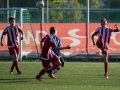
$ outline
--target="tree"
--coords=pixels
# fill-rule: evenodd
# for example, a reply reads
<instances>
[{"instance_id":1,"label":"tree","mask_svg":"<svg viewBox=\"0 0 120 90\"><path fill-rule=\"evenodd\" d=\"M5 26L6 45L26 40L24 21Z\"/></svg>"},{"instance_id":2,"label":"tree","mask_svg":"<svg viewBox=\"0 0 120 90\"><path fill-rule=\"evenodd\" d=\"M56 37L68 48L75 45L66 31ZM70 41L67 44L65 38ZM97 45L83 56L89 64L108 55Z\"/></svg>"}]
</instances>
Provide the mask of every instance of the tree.
<instances>
[{"instance_id":1,"label":"tree","mask_svg":"<svg viewBox=\"0 0 120 90\"><path fill-rule=\"evenodd\" d=\"M54 2L54 0L50 0L49 2L50 4L50 8L60 8L58 9L50 10L50 22L81 22L81 18L83 18L83 14L82 14L81 10L70 9L73 8L80 8L81 4L78 3L78 0L69 0L66 2ZM62 9L63 8L65 9ZM69 9L66 9L67 8Z\"/></svg>"},{"instance_id":2,"label":"tree","mask_svg":"<svg viewBox=\"0 0 120 90\"><path fill-rule=\"evenodd\" d=\"M120 8L120 0L104 0L104 7L111 8Z\"/></svg>"},{"instance_id":3,"label":"tree","mask_svg":"<svg viewBox=\"0 0 120 90\"><path fill-rule=\"evenodd\" d=\"M6 5L7 1L5 0L0 0L0 8L6 8L7 7L7 3Z\"/></svg>"},{"instance_id":4,"label":"tree","mask_svg":"<svg viewBox=\"0 0 120 90\"><path fill-rule=\"evenodd\" d=\"M101 3L100 5L99 0L89 0L89 4L90 8L100 8L101 7ZM87 0L78 0L79 3L83 5L84 8L86 8L87 4Z\"/></svg>"}]
</instances>

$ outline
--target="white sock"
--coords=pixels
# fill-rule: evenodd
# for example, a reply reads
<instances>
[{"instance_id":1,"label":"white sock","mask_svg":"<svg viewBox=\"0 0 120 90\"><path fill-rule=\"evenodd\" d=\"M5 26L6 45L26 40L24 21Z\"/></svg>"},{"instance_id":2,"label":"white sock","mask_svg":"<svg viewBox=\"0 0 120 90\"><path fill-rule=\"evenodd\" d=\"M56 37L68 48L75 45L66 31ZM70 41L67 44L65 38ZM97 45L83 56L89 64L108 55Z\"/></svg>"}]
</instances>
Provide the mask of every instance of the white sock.
<instances>
[{"instance_id":1,"label":"white sock","mask_svg":"<svg viewBox=\"0 0 120 90\"><path fill-rule=\"evenodd\" d=\"M52 70L52 74L58 73L56 72L59 70L56 69L54 70Z\"/></svg>"}]
</instances>

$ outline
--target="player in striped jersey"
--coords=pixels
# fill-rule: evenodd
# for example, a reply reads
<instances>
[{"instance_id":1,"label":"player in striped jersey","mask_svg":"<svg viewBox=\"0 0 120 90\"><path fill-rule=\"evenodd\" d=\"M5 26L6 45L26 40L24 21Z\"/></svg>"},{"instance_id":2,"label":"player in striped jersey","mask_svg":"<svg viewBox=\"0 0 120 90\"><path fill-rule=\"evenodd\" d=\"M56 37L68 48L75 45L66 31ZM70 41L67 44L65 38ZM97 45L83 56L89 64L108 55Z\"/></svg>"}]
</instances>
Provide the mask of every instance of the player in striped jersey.
<instances>
[{"instance_id":1,"label":"player in striped jersey","mask_svg":"<svg viewBox=\"0 0 120 90\"><path fill-rule=\"evenodd\" d=\"M19 39L23 40L23 31L22 30L19 26L15 25L15 18L13 17L9 17L9 22L10 26L7 26L4 30L1 37L1 46L3 46L2 39L3 41L3 36L6 35L7 35L7 41L8 49L10 54L13 58L13 62L11 67L10 70L10 74L14 74L13 73L14 66L16 68L17 72L17 74L21 74L20 70L19 69L18 59L19 57L19 45L18 34L21 33L22 35L22 37Z\"/></svg>"},{"instance_id":2,"label":"player in striped jersey","mask_svg":"<svg viewBox=\"0 0 120 90\"><path fill-rule=\"evenodd\" d=\"M107 77L108 79L108 49L110 41L110 37L112 32L119 32L120 30L118 26L116 24L115 27L117 28L114 29L107 27L107 21L104 17L101 21L101 27L98 27L94 33L92 35L92 39L93 45L95 45L100 49L101 49L104 61L104 65L105 75L104 73L106 79ZM94 37L96 35L98 35L98 39L96 43L95 44Z\"/></svg>"}]
</instances>

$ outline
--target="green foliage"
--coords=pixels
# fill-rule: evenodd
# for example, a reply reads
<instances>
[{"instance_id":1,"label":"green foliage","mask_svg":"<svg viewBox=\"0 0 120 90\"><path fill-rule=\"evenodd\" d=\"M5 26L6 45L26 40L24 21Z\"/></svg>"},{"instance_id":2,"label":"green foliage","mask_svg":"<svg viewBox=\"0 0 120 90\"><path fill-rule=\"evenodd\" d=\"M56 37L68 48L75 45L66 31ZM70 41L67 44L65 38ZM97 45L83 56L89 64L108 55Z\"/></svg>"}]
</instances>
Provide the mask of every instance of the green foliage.
<instances>
[{"instance_id":1,"label":"green foliage","mask_svg":"<svg viewBox=\"0 0 120 90\"><path fill-rule=\"evenodd\" d=\"M0 0L0 7L5 8L7 7L7 3L6 5L7 1L8 0Z\"/></svg>"},{"instance_id":2,"label":"green foliage","mask_svg":"<svg viewBox=\"0 0 120 90\"><path fill-rule=\"evenodd\" d=\"M100 8L101 6L99 2L98 1L100 0L90 0L90 8Z\"/></svg>"},{"instance_id":3,"label":"green foliage","mask_svg":"<svg viewBox=\"0 0 120 90\"><path fill-rule=\"evenodd\" d=\"M89 7L92 8L100 8L101 7L101 3L100 5L99 0L89 0ZM82 1L84 0L78 0L78 2L82 5L83 5L84 8L86 8L87 4L87 0Z\"/></svg>"},{"instance_id":4,"label":"green foliage","mask_svg":"<svg viewBox=\"0 0 120 90\"><path fill-rule=\"evenodd\" d=\"M49 2L49 22L52 23L71 23L86 22L86 14L87 0L48 0ZM93 9L95 10L91 9L93 10L90 9L90 22L95 22L99 21L99 17L101 19L102 17L106 17L108 18L110 22L119 22L119 20L118 18L120 17L119 13L119 9L117 12L117 10L113 10L109 11L106 9L106 11L101 9L99 13L99 9L98 11L99 8L120 8L120 1L118 0L89 0L90 8L95 8ZM11 8L14 7L21 7L34 8L37 6L35 5L38 0L9 0L9 5ZM40 14L41 10L40 9L38 13L37 10L33 9L31 11L30 9L31 18L33 19L32 21L37 23L38 21L39 23L41 19L42 21ZM2 8L6 8L7 6L7 0L0 0L0 7ZM45 6L43 7L45 7L44 11L45 21L46 23L46 15L47 17L46 12L47 0L44 0ZM2 17L1 20L4 20L2 13L1 15L0 17ZM6 17L7 13L6 15L3 16ZM1 14L2 12L0 10ZM96 8L97 10L95 11Z\"/></svg>"},{"instance_id":5,"label":"green foliage","mask_svg":"<svg viewBox=\"0 0 120 90\"><path fill-rule=\"evenodd\" d=\"M112 8L120 8L120 0L104 0L105 7Z\"/></svg>"},{"instance_id":6,"label":"green foliage","mask_svg":"<svg viewBox=\"0 0 120 90\"><path fill-rule=\"evenodd\" d=\"M76 22L80 22L81 18L83 18L83 15L80 10L67 10L69 11L65 11L63 15L65 17L63 18L68 18L67 21L67 22L71 22L69 23L74 22L72 23Z\"/></svg>"},{"instance_id":7,"label":"green foliage","mask_svg":"<svg viewBox=\"0 0 120 90\"><path fill-rule=\"evenodd\" d=\"M83 5L79 4L78 0L68 0L68 2L54 2L54 0L49 1L50 3L50 8L68 8L68 10L62 10L62 9L58 11L56 10L51 10L50 13L50 22L60 22L58 23L63 22L70 22L68 23L75 22L80 22L81 18L83 18L83 15L81 11L79 10L72 10L69 8L79 8ZM67 18L67 21L64 20Z\"/></svg>"},{"instance_id":8,"label":"green foliage","mask_svg":"<svg viewBox=\"0 0 120 90\"><path fill-rule=\"evenodd\" d=\"M21 75L17 75L16 72L16 70L14 70L14 74L12 75L9 74L9 69L12 63L13 62L0 62L0 90L119 90L120 88L120 84L119 86L120 80L120 71L119 73L120 67L119 63L109 63L109 77L108 79L104 78L104 66L102 61L102 63L98 62L66 62L65 67L61 68L61 69L59 72L54 75L58 78L56 79L52 79L48 77L47 72L43 77L45 80L45 82L41 82L36 80L35 77L38 73L42 67L41 64L41 62L20 62L20 65L22 73Z\"/></svg>"},{"instance_id":9,"label":"green foliage","mask_svg":"<svg viewBox=\"0 0 120 90\"><path fill-rule=\"evenodd\" d=\"M50 12L50 16L49 17L51 22L57 23L55 22L61 22L63 19L63 14L62 16L63 12L64 11L60 11L52 10Z\"/></svg>"},{"instance_id":10,"label":"green foliage","mask_svg":"<svg viewBox=\"0 0 120 90\"><path fill-rule=\"evenodd\" d=\"M70 0L68 1L69 7L70 8L80 8L80 4L79 4L78 0Z\"/></svg>"},{"instance_id":11,"label":"green foliage","mask_svg":"<svg viewBox=\"0 0 120 90\"><path fill-rule=\"evenodd\" d=\"M56 0L49 0L49 8L63 8L66 4L66 2L53 2Z\"/></svg>"}]
</instances>

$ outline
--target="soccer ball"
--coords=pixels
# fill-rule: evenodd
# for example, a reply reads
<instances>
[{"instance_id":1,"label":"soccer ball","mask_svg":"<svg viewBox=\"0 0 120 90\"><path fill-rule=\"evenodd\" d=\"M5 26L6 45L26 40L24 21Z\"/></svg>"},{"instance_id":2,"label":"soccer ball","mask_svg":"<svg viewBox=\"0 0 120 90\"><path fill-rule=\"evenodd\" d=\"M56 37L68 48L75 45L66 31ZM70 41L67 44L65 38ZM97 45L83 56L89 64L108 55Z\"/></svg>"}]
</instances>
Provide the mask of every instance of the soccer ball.
<instances>
[{"instance_id":1,"label":"soccer ball","mask_svg":"<svg viewBox=\"0 0 120 90\"><path fill-rule=\"evenodd\" d=\"M41 0L39 0L38 2L37 0L36 7L40 9L44 7L44 2Z\"/></svg>"}]
</instances>

